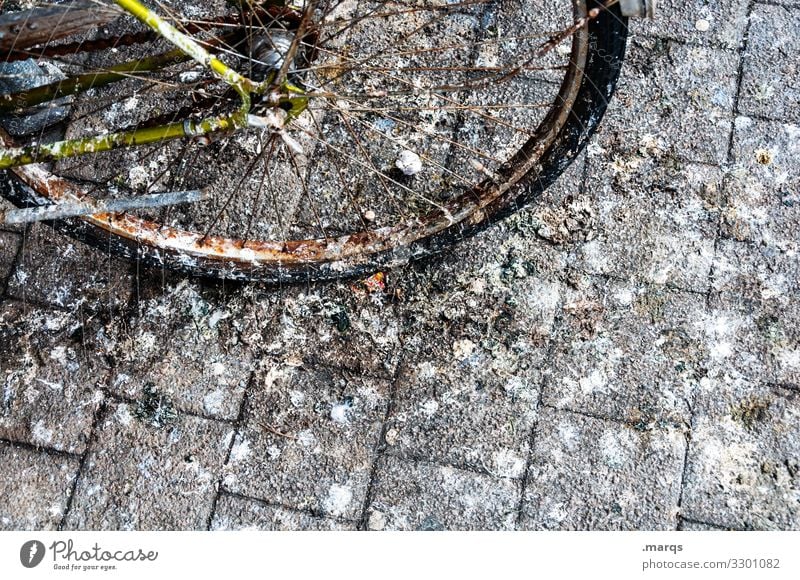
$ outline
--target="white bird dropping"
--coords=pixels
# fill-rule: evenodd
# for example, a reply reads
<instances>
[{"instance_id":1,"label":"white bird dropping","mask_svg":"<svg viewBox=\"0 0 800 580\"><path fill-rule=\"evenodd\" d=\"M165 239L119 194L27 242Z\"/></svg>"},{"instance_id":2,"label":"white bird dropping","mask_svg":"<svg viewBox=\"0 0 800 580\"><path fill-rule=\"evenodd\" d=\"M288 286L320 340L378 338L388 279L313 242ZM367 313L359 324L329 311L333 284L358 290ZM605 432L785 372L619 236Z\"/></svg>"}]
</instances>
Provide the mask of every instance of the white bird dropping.
<instances>
[{"instance_id":1,"label":"white bird dropping","mask_svg":"<svg viewBox=\"0 0 800 580\"><path fill-rule=\"evenodd\" d=\"M422 171L423 165L419 155L409 150L403 150L399 156L395 164L398 169L406 176L414 176Z\"/></svg>"}]
</instances>

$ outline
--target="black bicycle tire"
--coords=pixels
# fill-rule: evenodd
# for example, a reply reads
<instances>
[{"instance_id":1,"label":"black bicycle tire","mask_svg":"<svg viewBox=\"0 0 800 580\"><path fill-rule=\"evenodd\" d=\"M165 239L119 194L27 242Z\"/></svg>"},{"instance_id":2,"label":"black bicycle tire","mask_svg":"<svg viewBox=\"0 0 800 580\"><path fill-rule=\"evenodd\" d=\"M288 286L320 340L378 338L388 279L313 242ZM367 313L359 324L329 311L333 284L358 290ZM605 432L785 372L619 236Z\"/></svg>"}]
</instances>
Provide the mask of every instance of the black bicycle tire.
<instances>
[{"instance_id":1,"label":"black bicycle tire","mask_svg":"<svg viewBox=\"0 0 800 580\"><path fill-rule=\"evenodd\" d=\"M156 253L132 240L119 237L101 228L77 218L45 223L60 233L108 253L134 261L145 267L164 268L185 274L206 278L252 280L276 284L286 284L327 281L361 276L409 262L432 257L494 224L535 201L566 169L581 153L600 124L615 90L625 55L628 32L627 19L620 14L618 4L602 10L599 15L588 22L589 48L581 82L575 102L569 113L569 117L548 149L542 154L539 171L529 173L516 185L514 197L491 204L483 212L483 219L475 223L457 223L444 230L401 247L397 247L371 255L368 260L342 268L340 264L312 263L261 266L248 270L218 259L200 258L188 263L179 252L171 252L161 249ZM6 182L0 194L22 208L40 205L35 192L24 184ZM590 0L589 6L602 6L601 0Z\"/></svg>"}]
</instances>

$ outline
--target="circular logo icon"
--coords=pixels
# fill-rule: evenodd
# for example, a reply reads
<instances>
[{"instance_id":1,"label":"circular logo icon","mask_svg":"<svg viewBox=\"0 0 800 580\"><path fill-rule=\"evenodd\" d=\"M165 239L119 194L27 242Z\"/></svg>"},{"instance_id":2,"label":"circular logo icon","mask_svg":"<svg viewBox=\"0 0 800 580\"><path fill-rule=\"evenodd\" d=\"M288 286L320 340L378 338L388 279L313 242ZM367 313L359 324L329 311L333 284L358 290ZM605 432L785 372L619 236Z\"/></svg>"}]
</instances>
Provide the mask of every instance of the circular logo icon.
<instances>
[{"instance_id":1,"label":"circular logo icon","mask_svg":"<svg viewBox=\"0 0 800 580\"><path fill-rule=\"evenodd\" d=\"M20 550L20 560L23 566L27 568L33 568L39 565L42 561L45 555L45 547L43 543L37 540L30 540L23 544Z\"/></svg>"}]
</instances>

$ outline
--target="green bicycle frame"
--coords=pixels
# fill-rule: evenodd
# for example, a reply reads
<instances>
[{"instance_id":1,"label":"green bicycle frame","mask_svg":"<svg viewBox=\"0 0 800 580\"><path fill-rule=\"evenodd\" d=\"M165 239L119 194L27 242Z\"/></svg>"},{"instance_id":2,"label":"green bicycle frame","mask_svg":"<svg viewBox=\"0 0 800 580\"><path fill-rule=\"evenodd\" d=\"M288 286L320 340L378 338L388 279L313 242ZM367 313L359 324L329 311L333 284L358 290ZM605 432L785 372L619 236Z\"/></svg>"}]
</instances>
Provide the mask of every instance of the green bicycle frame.
<instances>
[{"instance_id":1,"label":"green bicycle frame","mask_svg":"<svg viewBox=\"0 0 800 580\"><path fill-rule=\"evenodd\" d=\"M110 134L16 148L0 149L0 170L28 164L55 161L87 154L109 151L117 148L143 145L184 138L202 136L221 131L241 129L250 126L251 94L262 94L271 86L272 78L260 83L254 82L235 71L213 56L194 39L180 31L137 0L115 0L116 4L175 46L177 50L158 57L121 65L104 74L89 75L95 80L76 78L66 88L75 92L110 83L125 77L125 73L140 70L151 70L182 55L197 62L235 90L241 100L241 104L234 113L192 121L187 121L160 126L119 132ZM285 122L278 114L267 117L266 125L279 132ZM288 100L293 107L286 119L299 114L304 108L304 103L293 103L301 99L290 96ZM292 95L302 95L303 91L287 82L284 88ZM45 90L42 94L26 102L46 102L48 94ZM265 124L262 118L259 127Z\"/></svg>"}]
</instances>

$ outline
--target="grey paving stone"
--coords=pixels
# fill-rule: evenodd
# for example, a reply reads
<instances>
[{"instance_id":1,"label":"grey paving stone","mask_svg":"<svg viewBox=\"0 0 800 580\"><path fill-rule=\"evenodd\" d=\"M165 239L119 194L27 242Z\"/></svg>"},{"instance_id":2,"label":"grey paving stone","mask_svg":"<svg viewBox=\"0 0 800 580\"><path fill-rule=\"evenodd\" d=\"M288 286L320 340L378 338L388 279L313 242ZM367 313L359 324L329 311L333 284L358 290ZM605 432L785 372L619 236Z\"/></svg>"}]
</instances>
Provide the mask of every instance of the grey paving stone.
<instances>
[{"instance_id":1,"label":"grey paving stone","mask_svg":"<svg viewBox=\"0 0 800 580\"><path fill-rule=\"evenodd\" d=\"M139 314L125 324L114 322L106 326L104 335L107 354L115 363L109 390L124 397L139 398L147 391L156 390L170 397L179 410L221 419L234 419L238 415L246 387L256 365L257 352L253 345L256 310L245 293L229 293L222 296L209 296L195 283L185 280L166 286L162 292L139 301Z\"/></svg>"},{"instance_id":2,"label":"grey paving stone","mask_svg":"<svg viewBox=\"0 0 800 580\"><path fill-rule=\"evenodd\" d=\"M539 392L538 381L525 371L512 372L503 368L508 362L493 358L491 353L467 339L450 343L444 341L443 352L428 353L436 358L424 358L403 371L398 381L395 404L388 423L384 441L389 453L426 459L486 472L499 477L519 478L523 477L531 429L536 417ZM430 336L433 342L440 337Z\"/></svg>"},{"instance_id":3,"label":"grey paving stone","mask_svg":"<svg viewBox=\"0 0 800 580\"><path fill-rule=\"evenodd\" d=\"M794 255L798 250L798 239L796 233L800 224L800 170L795 162L800 155L800 126L776 122L762 121L747 117L738 117L735 124L734 145L733 149L735 164L725 180L725 205L723 215L723 234L727 237L742 241L751 241Z\"/></svg>"},{"instance_id":4,"label":"grey paving stone","mask_svg":"<svg viewBox=\"0 0 800 580\"><path fill-rule=\"evenodd\" d=\"M520 482L504 478L497 478L424 462L410 462L397 458L387 457L382 460L375 479L373 495L368 511L367 528L373 530L509 530L515 527L520 491Z\"/></svg>"},{"instance_id":5,"label":"grey paving stone","mask_svg":"<svg viewBox=\"0 0 800 580\"><path fill-rule=\"evenodd\" d=\"M392 290L394 282L391 274L383 282L362 280L344 281L326 286L298 287L280 290L280 314L274 325L264 331L265 351L270 354L283 355L290 359L298 357L309 364L331 366L380 377L393 377L399 361L401 331L394 312Z\"/></svg>"},{"instance_id":6,"label":"grey paving stone","mask_svg":"<svg viewBox=\"0 0 800 580\"><path fill-rule=\"evenodd\" d=\"M21 260L9 280L7 292L11 297L48 304L65 309L83 309L88 312L102 312L112 315L121 311L131 298L133 290L133 278L128 264L57 233L43 225L36 225L24 236Z\"/></svg>"},{"instance_id":7,"label":"grey paving stone","mask_svg":"<svg viewBox=\"0 0 800 580\"><path fill-rule=\"evenodd\" d=\"M767 325L769 363L774 370L774 379L777 384L796 389L800 388L800 299L795 295L786 309L778 307L764 318Z\"/></svg>"},{"instance_id":8,"label":"grey paving stone","mask_svg":"<svg viewBox=\"0 0 800 580\"><path fill-rule=\"evenodd\" d=\"M659 530L675 529L677 525L678 502L686 441L682 431L671 427L639 430L617 423L548 409L543 411L536 432L532 461L528 476L523 508L522 526L527 529L581 529L605 530L620 529Z\"/></svg>"},{"instance_id":9,"label":"grey paving stone","mask_svg":"<svg viewBox=\"0 0 800 580\"><path fill-rule=\"evenodd\" d=\"M800 529L800 504L797 499L800 485L800 395L795 391L769 388L758 382L739 379L708 381L698 400L691 444L689 450L686 483L683 498L683 513L688 517L700 520L710 520L730 527L756 529Z\"/></svg>"},{"instance_id":10,"label":"grey paving stone","mask_svg":"<svg viewBox=\"0 0 800 580\"><path fill-rule=\"evenodd\" d=\"M673 157L655 141L644 140L639 149L625 156L615 145L613 154L601 147L590 154L587 188L582 201L595 216L596 224L593 237L577 247L572 259L575 267L592 274L604 274L648 284L654 284L698 292L707 292L717 233L721 198L722 172L715 166L685 163ZM655 149L647 149L649 142Z\"/></svg>"},{"instance_id":11,"label":"grey paving stone","mask_svg":"<svg viewBox=\"0 0 800 580\"><path fill-rule=\"evenodd\" d=\"M584 288L569 290L564 299L563 318L558 326L555 347L547 363L543 399L546 404L559 408L582 411L646 426L662 424L681 425L688 420L692 395L707 356L705 346L697 340L701 332L695 328L695 321L705 313L705 297L621 281L596 279Z\"/></svg>"},{"instance_id":12,"label":"grey paving stone","mask_svg":"<svg viewBox=\"0 0 800 580\"><path fill-rule=\"evenodd\" d=\"M390 454L429 460L511 478L521 478L528 453L529 436L538 404L542 370L546 365L555 318L559 314L563 291L562 278L568 278L562 247L572 247L594 227L590 217L574 201L582 185L582 162L568 172L565 179L529 208L471 240L467 240L437 260L408 267L399 274L402 300L404 362L396 386L395 399L384 442Z\"/></svg>"},{"instance_id":13,"label":"grey paving stone","mask_svg":"<svg viewBox=\"0 0 800 580\"><path fill-rule=\"evenodd\" d=\"M223 481L225 490L265 501L339 519L354 520L359 518L368 486L376 447L386 411L389 384L378 379L351 376L342 371L324 368L298 367L266 362L254 381L243 427L237 435Z\"/></svg>"},{"instance_id":14,"label":"grey paving stone","mask_svg":"<svg viewBox=\"0 0 800 580\"><path fill-rule=\"evenodd\" d=\"M716 364L707 367L719 374L740 375L759 381L770 381L791 386L800 385L800 286L799 263L792 250L784 252L773 246L722 240L715 266L715 288L719 293L712 300L716 332L720 337L716 342Z\"/></svg>"},{"instance_id":15,"label":"grey paving stone","mask_svg":"<svg viewBox=\"0 0 800 580\"><path fill-rule=\"evenodd\" d=\"M405 363L397 386L396 401L384 441L390 453L453 464L506 477L520 477L528 451L528 439L537 404L541 371L561 298L560 278L567 277L564 247L585 239L594 223L574 201L583 184L583 158L538 202L434 260L404 268L400 275Z\"/></svg>"},{"instance_id":16,"label":"grey paving stone","mask_svg":"<svg viewBox=\"0 0 800 580\"><path fill-rule=\"evenodd\" d=\"M229 425L189 416L182 416L168 412L168 402L162 400L159 408L121 403L111 404L97 428L97 435L86 460L66 523L67 529L122 530L189 530L206 528L222 467L228 452L233 435L233 428Z\"/></svg>"},{"instance_id":17,"label":"grey paving stone","mask_svg":"<svg viewBox=\"0 0 800 580\"><path fill-rule=\"evenodd\" d=\"M720 377L770 382L796 387L800 382L800 339L800 305L795 294L782 295L770 300L754 300L746 295L724 294L712 296L709 314L698 318L696 325L703 335L701 339L706 345L708 355L704 365L706 376L713 379Z\"/></svg>"},{"instance_id":18,"label":"grey paving stone","mask_svg":"<svg viewBox=\"0 0 800 580\"><path fill-rule=\"evenodd\" d=\"M626 160L635 164L638 158L656 155L665 158L676 158L687 162L719 164L726 162L727 158L739 60L739 54L734 51L687 45L661 39L634 37L630 42L618 89L614 95L595 146L612 152L624 169Z\"/></svg>"},{"instance_id":19,"label":"grey paving stone","mask_svg":"<svg viewBox=\"0 0 800 580\"><path fill-rule=\"evenodd\" d=\"M395 397L384 440L389 453L422 458L487 472L500 477L520 478L523 474L531 428L535 420L539 397L540 367L547 354L547 344L539 337L529 338L522 329L535 335L535 328L516 325L514 309L501 309L498 317L485 313L487 325L506 325L502 331L488 331L482 340L471 334L461 335L432 328L416 333L420 343L408 347L407 363L402 367L395 391ZM516 295L528 310L525 314L529 320L535 316L552 321L559 293L558 286L530 280L527 294ZM457 309L458 301L449 305Z\"/></svg>"},{"instance_id":20,"label":"grey paving stone","mask_svg":"<svg viewBox=\"0 0 800 580\"><path fill-rule=\"evenodd\" d=\"M632 20L631 29L633 33L675 39L685 42L734 49L740 45L747 22L747 10L750 0L659 0L655 20Z\"/></svg>"},{"instance_id":21,"label":"grey paving stone","mask_svg":"<svg viewBox=\"0 0 800 580\"><path fill-rule=\"evenodd\" d=\"M94 412L104 399L103 390L108 378L108 369L104 360L96 351L92 338L94 323L71 313L26 307L22 302L6 301L0 307L0 387L2 394L0 401L0 437L79 454L85 450L92 427Z\"/></svg>"},{"instance_id":22,"label":"grey paving stone","mask_svg":"<svg viewBox=\"0 0 800 580\"><path fill-rule=\"evenodd\" d=\"M65 512L69 495L79 468L79 458L34 451L17 447L6 443L0 443L0 462L3 466L3 476L0 480L0 530L16 531L23 530L53 530L57 528Z\"/></svg>"},{"instance_id":23,"label":"grey paving stone","mask_svg":"<svg viewBox=\"0 0 800 580\"><path fill-rule=\"evenodd\" d=\"M743 66L742 89L739 105L739 111L744 114L759 116L786 121L796 121L800 116L800 42L796 33L797 25L797 10L784 6L768 5L756 3L752 11L748 43Z\"/></svg>"},{"instance_id":24,"label":"grey paving stone","mask_svg":"<svg viewBox=\"0 0 800 580\"><path fill-rule=\"evenodd\" d=\"M527 363L532 370L551 334L561 294L559 285L569 277L565 247L573 246L590 234L594 226L591 215L584 215L582 207L573 203L582 185L582 164L567 171L566 180L546 192L541 200L434 259L408 266L398 273L399 314L403 320L403 347L406 361L413 366L436 354L442 362L458 363L461 357L454 357L452 346L458 340L469 340L492 356L492 372L518 370Z\"/></svg>"},{"instance_id":25,"label":"grey paving stone","mask_svg":"<svg viewBox=\"0 0 800 580\"><path fill-rule=\"evenodd\" d=\"M586 191L578 200L594 223L590 233L571 255L570 265L588 273L601 274L699 292L707 291L722 199L722 171L712 164L727 159L736 68L734 55L725 51L683 46L663 40L640 39L632 43L630 63L626 62L622 84L613 101L600 133L588 147ZM697 138L698 130L702 130L703 139Z\"/></svg>"},{"instance_id":26,"label":"grey paving stone","mask_svg":"<svg viewBox=\"0 0 800 580\"><path fill-rule=\"evenodd\" d=\"M586 154L582 153L565 171L552 186L548 188L526 208L522 209L505 220L502 225L496 225L498 242L503 243L509 235L515 236L515 244L531 247L530 252L552 260L550 266L544 258L537 263L537 273L548 278L556 277L563 267L563 257L557 252L538 242L537 238L557 247L567 247L593 237L596 226L596 217L584 203L581 194L584 189L586 166ZM509 233L505 233L502 228L507 228Z\"/></svg>"},{"instance_id":27,"label":"grey paving stone","mask_svg":"<svg viewBox=\"0 0 800 580\"><path fill-rule=\"evenodd\" d=\"M753 300L745 296L722 294L713 298L709 314L698 321L698 325L703 331L709 352L709 357L705 365L708 377L727 376L747 378L751 381L764 381L796 386L800 383L800 304L796 294L783 295L771 300Z\"/></svg>"},{"instance_id":28,"label":"grey paving stone","mask_svg":"<svg viewBox=\"0 0 800 580\"><path fill-rule=\"evenodd\" d=\"M727 239L720 239L717 245L717 250L714 260L712 290L723 294L743 296L755 301L768 301L792 294L796 294L800 288L800 264L795 248L789 247L782 249L776 246L767 246L754 242L743 242Z\"/></svg>"},{"instance_id":29,"label":"grey paving stone","mask_svg":"<svg viewBox=\"0 0 800 580\"><path fill-rule=\"evenodd\" d=\"M4 288L7 280L12 270L20 247L21 241L20 235L12 232L0 231L0 288Z\"/></svg>"},{"instance_id":30,"label":"grey paving stone","mask_svg":"<svg viewBox=\"0 0 800 580\"><path fill-rule=\"evenodd\" d=\"M310 531L340 531L355 530L357 526L353 523L343 523L330 519L313 516L310 513L268 505L254 500L232 496L228 494L222 494L217 503L215 512L210 528L215 531L224 530L234 530L295 531L299 530Z\"/></svg>"}]
</instances>

